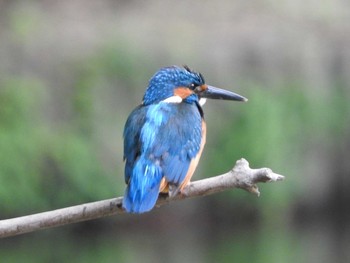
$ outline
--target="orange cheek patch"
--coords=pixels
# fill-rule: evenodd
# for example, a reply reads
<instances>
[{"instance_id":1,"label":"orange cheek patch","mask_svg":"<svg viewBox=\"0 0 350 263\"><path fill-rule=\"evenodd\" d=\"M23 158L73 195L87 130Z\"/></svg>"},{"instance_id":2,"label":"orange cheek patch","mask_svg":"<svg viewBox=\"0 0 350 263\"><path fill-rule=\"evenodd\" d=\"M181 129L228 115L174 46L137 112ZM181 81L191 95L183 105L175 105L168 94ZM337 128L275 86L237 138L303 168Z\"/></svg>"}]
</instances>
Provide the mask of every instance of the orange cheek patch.
<instances>
[{"instance_id":1,"label":"orange cheek patch","mask_svg":"<svg viewBox=\"0 0 350 263\"><path fill-rule=\"evenodd\" d=\"M193 94L194 92L188 88L186 87L179 87L174 90L174 95L177 96L182 97L180 98L184 99Z\"/></svg>"},{"instance_id":2,"label":"orange cheek patch","mask_svg":"<svg viewBox=\"0 0 350 263\"><path fill-rule=\"evenodd\" d=\"M208 86L205 84L204 84L200 86L201 91L204 91L208 89Z\"/></svg>"}]
</instances>

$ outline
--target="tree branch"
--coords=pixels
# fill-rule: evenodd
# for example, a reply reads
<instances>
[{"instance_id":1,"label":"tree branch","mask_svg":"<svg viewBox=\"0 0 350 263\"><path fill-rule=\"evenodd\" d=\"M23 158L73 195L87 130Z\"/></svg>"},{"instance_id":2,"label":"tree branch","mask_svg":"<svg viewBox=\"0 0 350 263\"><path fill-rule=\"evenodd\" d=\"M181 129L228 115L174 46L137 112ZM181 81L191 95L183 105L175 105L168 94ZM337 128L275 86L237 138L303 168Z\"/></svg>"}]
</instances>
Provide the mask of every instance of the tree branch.
<instances>
[{"instance_id":1,"label":"tree branch","mask_svg":"<svg viewBox=\"0 0 350 263\"><path fill-rule=\"evenodd\" d=\"M2 238L26 233L42 229L60 226L117 214L121 214L126 212L122 209L122 197L118 197L110 199L64 208L46 212L4 220L0 220L0 237ZM223 191L227 189L240 188L246 190L259 196L260 194L257 183L273 182L283 180L284 176L274 173L269 168L251 169L248 162L244 159L237 161L233 169L226 173L221 175L189 183L180 194L172 198L165 195L160 195L157 203L157 207L175 201L195 197L203 196Z\"/></svg>"}]
</instances>

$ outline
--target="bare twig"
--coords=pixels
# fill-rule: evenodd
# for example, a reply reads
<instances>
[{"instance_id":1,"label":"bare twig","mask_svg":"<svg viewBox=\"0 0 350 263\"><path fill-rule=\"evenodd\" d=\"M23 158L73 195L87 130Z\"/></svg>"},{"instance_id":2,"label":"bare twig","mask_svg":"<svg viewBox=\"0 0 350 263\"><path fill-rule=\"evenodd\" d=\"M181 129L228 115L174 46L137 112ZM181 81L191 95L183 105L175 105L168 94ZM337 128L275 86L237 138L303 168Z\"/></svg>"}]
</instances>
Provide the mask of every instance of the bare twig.
<instances>
[{"instance_id":1,"label":"bare twig","mask_svg":"<svg viewBox=\"0 0 350 263\"><path fill-rule=\"evenodd\" d=\"M117 214L126 213L122 208L122 197L118 197L110 199L89 203L74 206L55 210L11 219L0 220L0 237L7 237L26 233L47 228L60 226ZM259 196L260 193L256 183L280 181L284 179L284 176L273 173L271 169L266 168L256 169L251 169L248 162L244 159L237 161L233 169L227 173L217 176L197 181L192 182L185 187L182 193L172 198L161 195L157 202L157 207L173 201L189 198L203 196L223 191L227 189L240 188L246 190Z\"/></svg>"}]
</instances>

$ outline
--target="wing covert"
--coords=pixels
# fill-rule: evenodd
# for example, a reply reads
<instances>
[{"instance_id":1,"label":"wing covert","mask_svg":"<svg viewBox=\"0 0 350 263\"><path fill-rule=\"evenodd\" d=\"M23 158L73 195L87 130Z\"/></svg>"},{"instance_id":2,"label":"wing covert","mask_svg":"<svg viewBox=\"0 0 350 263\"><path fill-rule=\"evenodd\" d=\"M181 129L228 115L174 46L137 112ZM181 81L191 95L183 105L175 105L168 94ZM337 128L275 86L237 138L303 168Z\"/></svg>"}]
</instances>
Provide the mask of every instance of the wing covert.
<instances>
[{"instance_id":1,"label":"wing covert","mask_svg":"<svg viewBox=\"0 0 350 263\"><path fill-rule=\"evenodd\" d=\"M134 109L128 118L125 125L123 134L124 140L124 153L123 157L126 162L125 165L125 182L128 183L134 167L135 161L139 158L141 150L140 132L145 121L146 110L143 106L139 106Z\"/></svg>"},{"instance_id":2,"label":"wing covert","mask_svg":"<svg viewBox=\"0 0 350 263\"><path fill-rule=\"evenodd\" d=\"M202 120L201 115L196 105L184 103L177 104L173 103L160 103L160 104L149 106L154 108L147 111L145 123L142 129L140 137L142 144L142 150L148 157L161 166L163 174L168 182L177 185L181 184L185 177L192 159L198 154L200 148L202 132Z\"/></svg>"}]
</instances>

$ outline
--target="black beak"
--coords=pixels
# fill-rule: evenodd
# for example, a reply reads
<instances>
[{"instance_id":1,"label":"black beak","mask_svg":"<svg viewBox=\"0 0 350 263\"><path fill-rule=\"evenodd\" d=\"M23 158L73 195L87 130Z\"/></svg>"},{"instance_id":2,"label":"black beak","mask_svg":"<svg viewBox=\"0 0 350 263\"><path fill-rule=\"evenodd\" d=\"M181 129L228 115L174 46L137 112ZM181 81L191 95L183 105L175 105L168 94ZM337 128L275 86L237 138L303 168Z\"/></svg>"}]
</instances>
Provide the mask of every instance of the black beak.
<instances>
[{"instance_id":1,"label":"black beak","mask_svg":"<svg viewBox=\"0 0 350 263\"><path fill-rule=\"evenodd\" d=\"M199 95L199 97L204 98L216 99L227 100L241 101L245 102L249 100L248 99L244 97L233 92L215 87L207 85L207 88L197 95Z\"/></svg>"}]
</instances>

